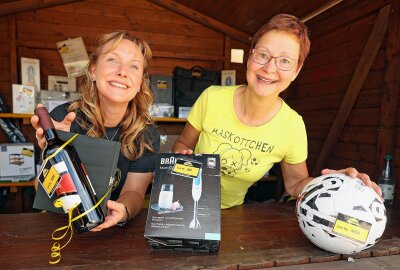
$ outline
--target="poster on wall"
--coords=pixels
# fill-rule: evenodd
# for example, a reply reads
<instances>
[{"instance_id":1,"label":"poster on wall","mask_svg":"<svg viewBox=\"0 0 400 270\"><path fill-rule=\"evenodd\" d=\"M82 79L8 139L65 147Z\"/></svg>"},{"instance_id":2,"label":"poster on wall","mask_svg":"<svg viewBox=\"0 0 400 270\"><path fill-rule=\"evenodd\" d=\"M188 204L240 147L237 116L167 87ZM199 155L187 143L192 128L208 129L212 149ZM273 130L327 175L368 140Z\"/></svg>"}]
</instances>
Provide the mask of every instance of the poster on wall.
<instances>
[{"instance_id":1,"label":"poster on wall","mask_svg":"<svg viewBox=\"0 0 400 270\"><path fill-rule=\"evenodd\" d=\"M76 90L76 78L72 77L71 78L67 77L59 76L55 76L49 75L48 78L48 90L52 91L71 92L75 92Z\"/></svg>"},{"instance_id":2,"label":"poster on wall","mask_svg":"<svg viewBox=\"0 0 400 270\"><path fill-rule=\"evenodd\" d=\"M21 84L26 86L30 86L34 87L35 90L39 92L40 90L40 63L39 59L31 58L21 57Z\"/></svg>"},{"instance_id":3,"label":"poster on wall","mask_svg":"<svg viewBox=\"0 0 400 270\"><path fill-rule=\"evenodd\" d=\"M229 86L237 84L236 83L236 70L222 70L221 73L221 85L225 86Z\"/></svg>"},{"instance_id":4,"label":"poster on wall","mask_svg":"<svg viewBox=\"0 0 400 270\"><path fill-rule=\"evenodd\" d=\"M64 66L69 77L78 77L84 75L86 71L86 67L89 61L89 57L83 41L82 36L77 38L69 39L61 42L57 42L57 48L62 58Z\"/></svg>"},{"instance_id":5,"label":"poster on wall","mask_svg":"<svg viewBox=\"0 0 400 270\"><path fill-rule=\"evenodd\" d=\"M34 113L35 103L35 90L34 86L28 86L16 84L13 84L12 87L13 109L13 113L16 114L32 114Z\"/></svg>"}]
</instances>

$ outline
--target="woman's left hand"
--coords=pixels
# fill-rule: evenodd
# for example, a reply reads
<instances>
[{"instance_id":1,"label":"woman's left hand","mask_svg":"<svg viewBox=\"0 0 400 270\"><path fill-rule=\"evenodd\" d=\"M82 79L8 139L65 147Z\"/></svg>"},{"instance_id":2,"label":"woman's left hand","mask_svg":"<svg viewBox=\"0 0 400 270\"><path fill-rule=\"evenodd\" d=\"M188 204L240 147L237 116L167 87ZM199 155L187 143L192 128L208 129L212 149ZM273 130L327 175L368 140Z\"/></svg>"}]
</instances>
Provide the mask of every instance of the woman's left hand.
<instances>
[{"instance_id":1,"label":"woman's left hand","mask_svg":"<svg viewBox=\"0 0 400 270\"><path fill-rule=\"evenodd\" d=\"M107 206L109 210L109 214L105 217L105 221L103 223L96 227L89 231L96 232L111 227L115 225L119 222L124 221L126 218L126 212L124 204L115 201L109 200L107 202Z\"/></svg>"},{"instance_id":2,"label":"woman's left hand","mask_svg":"<svg viewBox=\"0 0 400 270\"><path fill-rule=\"evenodd\" d=\"M371 181L369 175L368 175L364 173L359 173L355 168L351 167L348 168L339 170L325 169L324 169L321 171L322 175L337 173L343 173L348 175L352 178L356 178L356 177L362 180L365 184L365 185L370 187L374 189L378 195L382 197L382 192L380 188L375 182Z\"/></svg>"}]
</instances>

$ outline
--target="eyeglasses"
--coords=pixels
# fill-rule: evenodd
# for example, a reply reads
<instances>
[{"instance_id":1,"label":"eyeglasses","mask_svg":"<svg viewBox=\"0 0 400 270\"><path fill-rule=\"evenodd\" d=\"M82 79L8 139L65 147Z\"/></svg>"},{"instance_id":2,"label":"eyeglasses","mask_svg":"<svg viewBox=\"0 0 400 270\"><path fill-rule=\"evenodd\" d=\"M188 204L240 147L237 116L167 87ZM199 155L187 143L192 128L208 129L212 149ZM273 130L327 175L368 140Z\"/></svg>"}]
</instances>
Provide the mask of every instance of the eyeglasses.
<instances>
[{"instance_id":1,"label":"eyeglasses","mask_svg":"<svg viewBox=\"0 0 400 270\"><path fill-rule=\"evenodd\" d=\"M298 62L298 60L285 56L275 57L271 56L267 53L258 49L254 49L252 50L251 59L256 63L262 65L266 65L272 59L274 59L274 62L277 69L284 71L290 71Z\"/></svg>"}]
</instances>

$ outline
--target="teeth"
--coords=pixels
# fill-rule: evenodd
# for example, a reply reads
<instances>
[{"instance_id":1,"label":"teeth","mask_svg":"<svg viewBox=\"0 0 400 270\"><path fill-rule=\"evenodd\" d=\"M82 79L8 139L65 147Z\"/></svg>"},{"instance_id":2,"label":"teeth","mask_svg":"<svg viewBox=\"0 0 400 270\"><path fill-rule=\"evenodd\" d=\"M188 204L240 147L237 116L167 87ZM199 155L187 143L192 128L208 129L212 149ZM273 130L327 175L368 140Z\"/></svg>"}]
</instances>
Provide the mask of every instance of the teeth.
<instances>
[{"instance_id":1,"label":"teeth","mask_svg":"<svg viewBox=\"0 0 400 270\"><path fill-rule=\"evenodd\" d=\"M120 83L114 82L110 82L110 84L116 87L122 88L125 89L127 88L127 86Z\"/></svg>"},{"instance_id":2,"label":"teeth","mask_svg":"<svg viewBox=\"0 0 400 270\"><path fill-rule=\"evenodd\" d=\"M275 83L276 81L275 80L273 81L274 80L269 80L262 77L258 76L258 80L259 79L268 83Z\"/></svg>"}]
</instances>

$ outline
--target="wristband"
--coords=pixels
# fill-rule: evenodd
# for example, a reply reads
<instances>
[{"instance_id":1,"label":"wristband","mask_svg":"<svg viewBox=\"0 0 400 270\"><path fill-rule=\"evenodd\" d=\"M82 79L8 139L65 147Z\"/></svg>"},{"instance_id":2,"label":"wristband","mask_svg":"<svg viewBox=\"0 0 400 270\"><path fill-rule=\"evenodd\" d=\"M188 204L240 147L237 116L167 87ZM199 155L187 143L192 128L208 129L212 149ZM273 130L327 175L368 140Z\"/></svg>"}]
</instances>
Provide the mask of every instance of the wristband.
<instances>
[{"instance_id":1,"label":"wristband","mask_svg":"<svg viewBox=\"0 0 400 270\"><path fill-rule=\"evenodd\" d=\"M123 205L125 206L126 215L126 219L124 221L120 222L119 221L116 225L120 226L121 227L123 226L129 221L130 217L129 212L126 206L127 205Z\"/></svg>"}]
</instances>

